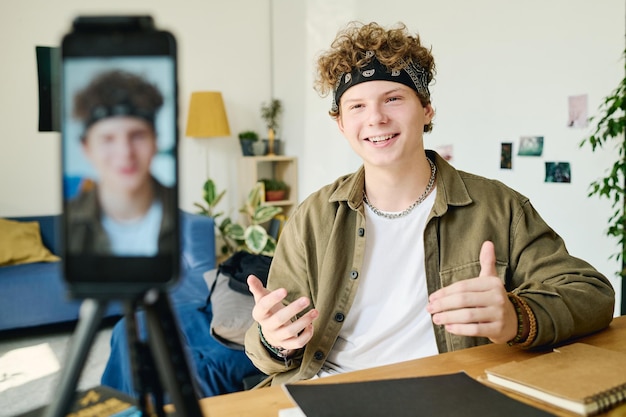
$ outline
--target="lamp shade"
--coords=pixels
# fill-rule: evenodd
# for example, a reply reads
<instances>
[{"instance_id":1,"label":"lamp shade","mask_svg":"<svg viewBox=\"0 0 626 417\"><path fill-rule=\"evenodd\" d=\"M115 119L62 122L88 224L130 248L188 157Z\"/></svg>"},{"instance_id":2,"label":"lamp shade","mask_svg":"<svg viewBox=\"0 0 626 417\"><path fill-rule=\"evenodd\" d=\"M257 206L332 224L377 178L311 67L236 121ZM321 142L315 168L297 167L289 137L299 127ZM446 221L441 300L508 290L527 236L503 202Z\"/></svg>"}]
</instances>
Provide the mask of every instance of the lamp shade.
<instances>
[{"instance_id":1,"label":"lamp shade","mask_svg":"<svg viewBox=\"0 0 626 417\"><path fill-rule=\"evenodd\" d=\"M220 92L203 91L201 92L193 92L190 99L189 112L186 129L186 136L191 137L205 138L210 137L223 137L230 136L230 130L225 108L222 97Z\"/></svg>"}]
</instances>

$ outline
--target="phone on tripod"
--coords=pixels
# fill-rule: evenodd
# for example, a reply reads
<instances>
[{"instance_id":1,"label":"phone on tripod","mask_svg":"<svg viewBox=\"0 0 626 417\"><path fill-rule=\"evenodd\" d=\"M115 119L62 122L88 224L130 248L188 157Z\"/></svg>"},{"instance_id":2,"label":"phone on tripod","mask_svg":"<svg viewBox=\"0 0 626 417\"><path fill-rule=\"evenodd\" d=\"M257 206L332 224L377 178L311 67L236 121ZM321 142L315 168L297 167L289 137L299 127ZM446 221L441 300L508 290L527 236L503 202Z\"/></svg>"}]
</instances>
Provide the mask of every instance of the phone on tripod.
<instances>
[{"instance_id":1,"label":"phone on tripod","mask_svg":"<svg viewBox=\"0 0 626 417\"><path fill-rule=\"evenodd\" d=\"M163 289L176 282L179 275L178 169L177 162L178 129L177 52L175 39L171 33L156 29L150 16L85 16L74 19L72 31L63 37L61 49L61 100L63 205L64 273L70 293L77 298L129 298L153 288Z\"/></svg>"}]
</instances>

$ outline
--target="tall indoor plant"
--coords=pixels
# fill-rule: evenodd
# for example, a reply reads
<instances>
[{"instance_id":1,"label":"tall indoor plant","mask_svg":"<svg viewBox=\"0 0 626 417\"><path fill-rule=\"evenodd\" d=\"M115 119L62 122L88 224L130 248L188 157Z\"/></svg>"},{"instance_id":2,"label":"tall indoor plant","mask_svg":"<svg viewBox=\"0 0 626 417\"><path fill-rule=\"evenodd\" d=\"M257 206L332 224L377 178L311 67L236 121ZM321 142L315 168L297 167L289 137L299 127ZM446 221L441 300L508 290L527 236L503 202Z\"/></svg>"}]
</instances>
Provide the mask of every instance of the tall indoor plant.
<instances>
[{"instance_id":1,"label":"tall indoor plant","mask_svg":"<svg viewBox=\"0 0 626 417\"><path fill-rule=\"evenodd\" d=\"M268 155L273 155L276 153L275 144L276 135L279 127L279 118L282 113L282 104L280 100L273 98L267 103L262 103L261 108L261 116L265 123L268 130Z\"/></svg>"},{"instance_id":2,"label":"tall indoor plant","mask_svg":"<svg viewBox=\"0 0 626 417\"><path fill-rule=\"evenodd\" d=\"M626 274L626 190L626 49L623 54L624 68L624 76L612 93L605 97L598 110L598 114L589 119L593 124L593 133L588 137L584 138L580 145L590 144L592 151L610 144L614 145L616 150L615 161L606 176L591 183L588 196L597 196L601 199L605 197L612 201L612 213L609 218L609 225L606 235L617 237L621 250L610 257L621 261L621 271L617 272L622 279L621 313L626 315L626 292L624 286Z\"/></svg>"}]
</instances>

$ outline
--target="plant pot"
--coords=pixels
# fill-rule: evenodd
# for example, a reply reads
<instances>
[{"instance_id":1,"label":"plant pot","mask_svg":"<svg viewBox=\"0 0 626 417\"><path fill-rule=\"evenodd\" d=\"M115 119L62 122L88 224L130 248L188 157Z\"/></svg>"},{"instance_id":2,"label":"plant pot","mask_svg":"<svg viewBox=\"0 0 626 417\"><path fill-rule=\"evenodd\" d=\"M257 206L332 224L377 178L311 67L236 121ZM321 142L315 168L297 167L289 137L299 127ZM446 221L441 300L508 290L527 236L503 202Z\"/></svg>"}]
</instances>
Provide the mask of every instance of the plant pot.
<instances>
[{"instance_id":1,"label":"plant pot","mask_svg":"<svg viewBox=\"0 0 626 417\"><path fill-rule=\"evenodd\" d=\"M253 147L253 145L255 141L248 139L239 139L243 155L246 156L254 156Z\"/></svg>"},{"instance_id":2,"label":"plant pot","mask_svg":"<svg viewBox=\"0 0 626 417\"><path fill-rule=\"evenodd\" d=\"M262 156L267 154L267 143L266 143L262 141L256 141L252 143L253 154L256 156Z\"/></svg>"},{"instance_id":3,"label":"plant pot","mask_svg":"<svg viewBox=\"0 0 626 417\"><path fill-rule=\"evenodd\" d=\"M280 139L275 139L273 145L274 148L273 151L275 155L282 155L282 144ZM269 139L263 139L263 141L266 145L267 147L267 151L265 152L269 152Z\"/></svg>"},{"instance_id":4,"label":"plant pot","mask_svg":"<svg viewBox=\"0 0 626 417\"><path fill-rule=\"evenodd\" d=\"M266 201L276 201L285 200L286 196L286 190L267 190L265 193L265 197Z\"/></svg>"}]
</instances>

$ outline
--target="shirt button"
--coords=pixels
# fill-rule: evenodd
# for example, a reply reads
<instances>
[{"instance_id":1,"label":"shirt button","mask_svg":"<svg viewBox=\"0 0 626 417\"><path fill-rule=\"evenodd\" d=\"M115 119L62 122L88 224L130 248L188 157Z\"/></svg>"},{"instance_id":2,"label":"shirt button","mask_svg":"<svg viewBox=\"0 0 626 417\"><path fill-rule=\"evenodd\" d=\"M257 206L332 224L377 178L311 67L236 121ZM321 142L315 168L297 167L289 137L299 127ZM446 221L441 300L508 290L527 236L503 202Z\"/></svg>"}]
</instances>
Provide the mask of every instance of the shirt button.
<instances>
[{"instance_id":1,"label":"shirt button","mask_svg":"<svg viewBox=\"0 0 626 417\"><path fill-rule=\"evenodd\" d=\"M335 317L334 317L337 322L343 322L345 318L345 316L344 314L339 312L340 313L336 313Z\"/></svg>"},{"instance_id":2,"label":"shirt button","mask_svg":"<svg viewBox=\"0 0 626 417\"><path fill-rule=\"evenodd\" d=\"M314 359L317 360L321 360L325 357L324 356L323 352L319 351L316 351L314 354Z\"/></svg>"},{"instance_id":3,"label":"shirt button","mask_svg":"<svg viewBox=\"0 0 626 417\"><path fill-rule=\"evenodd\" d=\"M365 229L363 228L359 228L358 231L358 235L359 237L363 237L365 234Z\"/></svg>"},{"instance_id":4,"label":"shirt button","mask_svg":"<svg viewBox=\"0 0 626 417\"><path fill-rule=\"evenodd\" d=\"M355 279L358 278L358 271L354 270L353 269L350 273L350 277L351 279Z\"/></svg>"}]
</instances>

